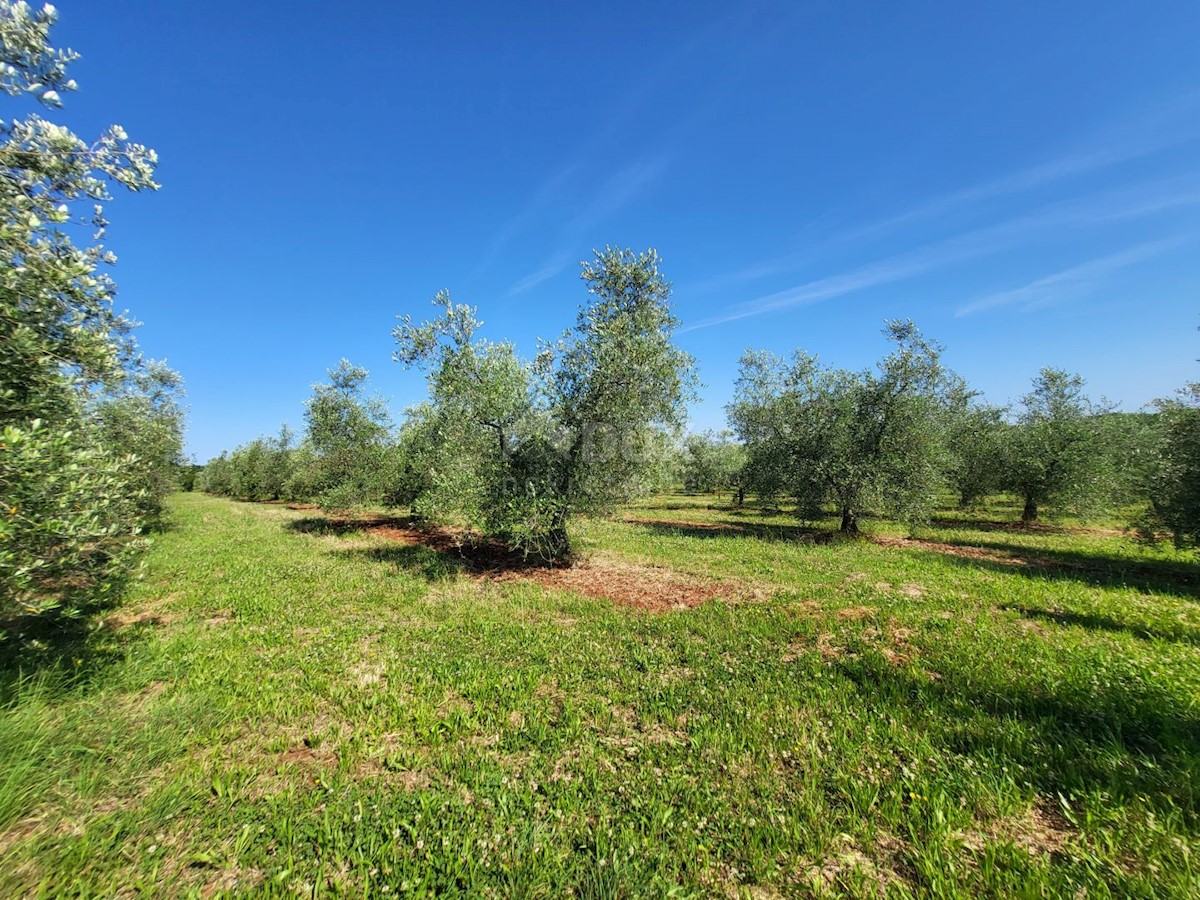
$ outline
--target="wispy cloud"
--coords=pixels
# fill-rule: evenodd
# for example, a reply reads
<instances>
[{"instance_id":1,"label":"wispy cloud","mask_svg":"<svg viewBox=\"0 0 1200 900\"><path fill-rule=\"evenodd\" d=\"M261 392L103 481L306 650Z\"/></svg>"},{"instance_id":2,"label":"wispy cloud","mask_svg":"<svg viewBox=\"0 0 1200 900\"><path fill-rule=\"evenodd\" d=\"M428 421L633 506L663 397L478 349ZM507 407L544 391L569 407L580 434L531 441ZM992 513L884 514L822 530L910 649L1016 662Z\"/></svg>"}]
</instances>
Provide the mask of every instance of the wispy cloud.
<instances>
[{"instance_id":1,"label":"wispy cloud","mask_svg":"<svg viewBox=\"0 0 1200 900\"><path fill-rule=\"evenodd\" d=\"M494 234L487 244L475 270L477 275L487 270L496 260L514 237L540 214L559 196L571 179L583 166L582 159L577 159L563 165L539 185L518 212L503 224Z\"/></svg>"},{"instance_id":2,"label":"wispy cloud","mask_svg":"<svg viewBox=\"0 0 1200 900\"><path fill-rule=\"evenodd\" d=\"M696 104L671 124L653 116L660 128L656 136L662 151L653 157L643 158L610 175L588 205L563 225L563 232L576 243L583 232L600 223L649 190L660 180L675 153L688 146L692 133L723 103L736 96L750 69L747 62L786 42L786 38L808 13L802 9L784 15L770 0L742 0L702 25L650 61L604 114L592 117L599 124L589 132L569 162L539 186L516 214L507 220L489 240L474 273L478 275L492 266L512 240L547 212L568 186L576 187L589 167L589 161L614 156L613 147L626 147L632 132L645 144L647 109L655 104L663 86L686 70L687 61L703 54L711 75L710 83L697 87L689 76ZM561 271L568 264L562 257L579 251L573 242L568 250L561 250L510 288L509 295L522 292ZM728 45L732 35L742 52L718 69L708 51L714 44ZM773 24L769 30L760 26L765 18Z\"/></svg>"},{"instance_id":3,"label":"wispy cloud","mask_svg":"<svg viewBox=\"0 0 1200 900\"><path fill-rule=\"evenodd\" d=\"M510 298L525 292L554 277L564 270L569 263L569 259L564 256L559 256L549 261L542 267L518 280L506 291L505 296Z\"/></svg>"},{"instance_id":4,"label":"wispy cloud","mask_svg":"<svg viewBox=\"0 0 1200 900\"><path fill-rule=\"evenodd\" d=\"M616 172L608 178L587 207L572 220L567 229L576 233L584 231L603 221L650 190L663 176L670 160L670 153L663 152L654 156L637 161Z\"/></svg>"},{"instance_id":5,"label":"wispy cloud","mask_svg":"<svg viewBox=\"0 0 1200 900\"><path fill-rule=\"evenodd\" d=\"M832 248L848 246L894 232L903 226L948 217L959 211L985 206L986 202L1056 185L1199 140L1196 112L1200 109L1200 90L1178 96L1091 136L1083 145L1088 148L1059 156L1011 173L933 197L898 213L839 232L805 247L803 251L782 254L697 283L692 288L701 293L728 287L795 270ZM1126 217L1193 203L1194 197L1159 193L1141 202L1142 210L1138 212L1132 194L1147 190L1142 185L1130 189L1130 203L1119 202L1114 194L1107 199L1117 210L1110 216L1102 210L1090 214L1098 224L1108 218ZM1066 216L1073 202L1083 207L1095 206L1091 199L1056 204ZM1194 178L1191 186L1183 185L1184 191L1195 188Z\"/></svg>"},{"instance_id":6,"label":"wispy cloud","mask_svg":"<svg viewBox=\"0 0 1200 900\"><path fill-rule=\"evenodd\" d=\"M1200 205L1200 177L1191 176L1110 191L1090 198L1050 204L1035 212L863 265L845 272L813 280L731 306L726 311L685 327L681 331L693 331L788 308L820 302L868 288L902 281L971 259L991 254L1034 239L1050 230L1077 229L1108 222L1145 216L1179 207Z\"/></svg>"},{"instance_id":7,"label":"wispy cloud","mask_svg":"<svg viewBox=\"0 0 1200 900\"><path fill-rule=\"evenodd\" d=\"M732 5L729 11L700 27L654 61L648 68L641 70L628 89L606 113L594 118L598 125L588 133L569 160L538 185L519 210L499 227L487 243L475 270L477 276L491 267L511 241L550 208L553 202L580 173L586 171L589 161L602 156L605 146L627 133L630 125L646 107L653 103L659 88L684 67L688 59L702 52L707 43L728 33L735 24L753 13L756 3ZM594 201L581 216L603 217L603 198Z\"/></svg>"},{"instance_id":8,"label":"wispy cloud","mask_svg":"<svg viewBox=\"0 0 1200 900\"><path fill-rule=\"evenodd\" d=\"M1015 306L1027 310L1063 300L1089 290L1111 273L1133 266L1183 244L1188 239L1181 237L1145 243L1044 276L1018 288L991 294L965 304L956 311L956 316L965 316L999 308Z\"/></svg>"},{"instance_id":9,"label":"wispy cloud","mask_svg":"<svg viewBox=\"0 0 1200 900\"><path fill-rule=\"evenodd\" d=\"M814 280L738 304L721 313L680 329L681 333L707 328L788 308L815 303L879 285L901 281L980 253L983 249L973 240L960 238L889 258L839 274Z\"/></svg>"},{"instance_id":10,"label":"wispy cloud","mask_svg":"<svg viewBox=\"0 0 1200 900\"><path fill-rule=\"evenodd\" d=\"M838 240L853 240L893 229L897 226L944 215L986 200L1017 194L1073 178L1093 173L1195 140L1199 134L1193 123L1199 94L1191 92L1091 137L1086 143L1087 149L1059 156L1048 161L933 198L907 210L842 234Z\"/></svg>"},{"instance_id":11,"label":"wispy cloud","mask_svg":"<svg viewBox=\"0 0 1200 900\"><path fill-rule=\"evenodd\" d=\"M586 232L610 217L635 200L649 192L666 171L670 160L669 154L662 153L638 161L624 167L607 178L584 209L569 221L563 230L562 247L534 271L518 280L506 292L507 297L515 296L531 289L562 272L569 265L571 251Z\"/></svg>"}]
</instances>

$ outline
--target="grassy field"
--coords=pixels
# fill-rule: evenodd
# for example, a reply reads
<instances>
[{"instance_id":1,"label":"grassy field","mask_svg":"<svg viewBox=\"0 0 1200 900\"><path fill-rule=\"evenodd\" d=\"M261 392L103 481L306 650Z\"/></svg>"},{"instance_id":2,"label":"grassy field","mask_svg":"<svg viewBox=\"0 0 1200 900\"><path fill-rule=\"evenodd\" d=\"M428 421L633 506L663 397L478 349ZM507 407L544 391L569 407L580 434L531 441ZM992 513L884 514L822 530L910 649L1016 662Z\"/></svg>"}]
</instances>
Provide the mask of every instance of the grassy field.
<instances>
[{"instance_id":1,"label":"grassy field","mask_svg":"<svg viewBox=\"0 0 1200 900\"><path fill-rule=\"evenodd\" d=\"M875 538L845 543L784 516L721 508L716 498L668 497L580 527L597 580L706 586L723 598L680 609L619 604L514 573L482 577L449 554L352 527L323 527L314 513L184 494L173 499L176 527L158 538L134 597L83 640L6 652L0 688L0 896L228 895L713 896L1196 896L1200 882L1200 566L1170 551L1145 551L1115 532L997 527L983 519L945 519L913 539L884 523L869 523Z\"/></svg>"}]
</instances>

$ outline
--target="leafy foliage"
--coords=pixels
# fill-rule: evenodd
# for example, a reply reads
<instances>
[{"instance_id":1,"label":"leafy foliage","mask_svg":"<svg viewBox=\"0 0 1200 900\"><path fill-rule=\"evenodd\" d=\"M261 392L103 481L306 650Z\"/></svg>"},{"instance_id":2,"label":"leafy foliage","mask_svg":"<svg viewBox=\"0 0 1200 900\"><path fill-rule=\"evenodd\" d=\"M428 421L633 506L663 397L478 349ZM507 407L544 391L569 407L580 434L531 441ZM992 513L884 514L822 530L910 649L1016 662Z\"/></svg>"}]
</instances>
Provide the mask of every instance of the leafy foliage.
<instances>
[{"instance_id":1,"label":"leafy foliage","mask_svg":"<svg viewBox=\"0 0 1200 900\"><path fill-rule=\"evenodd\" d=\"M475 337L480 324L473 308L454 304L444 291L434 301L444 310L440 318L417 326L407 315L393 333L399 346L394 357L407 366L424 366L429 372L431 404L421 412L420 434L423 457L432 463L414 507L431 518L459 520L528 554L553 562L571 555L567 521L577 513L601 511L643 489L651 461L661 456L662 433L679 427L693 380L691 359L670 342L677 322L670 309L670 287L660 273L657 252L634 253L609 247L583 266L582 274L591 299L580 309L575 328L553 344L545 344L534 362L521 361L511 343L494 343Z\"/></svg>"},{"instance_id":2,"label":"leafy foliage","mask_svg":"<svg viewBox=\"0 0 1200 900\"><path fill-rule=\"evenodd\" d=\"M752 351L743 356L735 399L728 409L730 420L748 450L747 476L753 488L765 497L786 496L796 499L801 514L814 517L827 502L836 506L842 518L841 531L856 534L859 514L867 507L878 507L911 524L923 519L932 505L946 465L945 436L951 399L962 387L940 364L941 347L925 339L911 322L892 321L884 331L897 348L879 364L876 371L851 372L820 367L816 359L799 350L789 362L766 352Z\"/></svg>"},{"instance_id":3,"label":"leafy foliage","mask_svg":"<svg viewBox=\"0 0 1200 900\"><path fill-rule=\"evenodd\" d=\"M1099 418L1108 408L1092 402L1084 393L1084 379L1059 369L1044 368L1034 381L1032 391L1024 396L1015 426L1008 431L1004 457L1004 486L1023 499L1022 521L1036 521L1044 507L1068 508L1079 514L1085 514L1104 504L1112 495L1111 457L1105 452Z\"/></svg>"},{"instance_id":4,"label":"leafy foliage","mask_svg":"<svg viewBox=\"0 0 1200 900\"><path fill-rule=\"evenodd\" d=\"M745 448L733 439L732 433L728 431L717 433L708 431L689 435L684 439L683 484L687 490L706 493L718 490L738 492L743 488L742 475L746 460Z\"/></svg>"},{"instance_id":5,"label":"leafy foliage","mask_svg":"<svg viewBox=\"0 0 1200 900\"><path fill-rule=\"evenodd\" d=\"M1181 390L1175 398L1157 401L1159 436L1156 449L1156 463L1149 485L1151 508L1150 527L1164 527L1170 531L1177 546L1194 548L1200 544L1200 383L1191 383Z\"/></svg>"},{"instance_id":6,"label":"leafy foliage","mask_svg":"<svg viewBox=\"0 0 1200 900\"><path fill-rule=\"evenodd\" d=\"M70 615L116 594L129 573L144 528L161 520L163 495L171 488L180 453L182 425L178 375L141 359L132 336L133 323L113 310L114 283L103 269L116 259L101 243L107 224L103 208L113 181L135 191L154 189L155 154L114 126L89 144L64 127L34 114L0 124L0 429L0 615L42 613L56 608ZM0 90L11 96L27 95L54 109L62 105L62 95L76 88L65 70L78 55L50 47L48 35L57 15L51 5L34 12L27 4L0 0Z\"/></svg>"},{"instance_id":7,"label":"leafy foliage","mask_svg":"<svg viewBox=\"0 0 1200 900\"><path fill-rule=\"evenodd\" d=\"M305 417L307 428L306 441L312 452L309 476L313 495L326 509L348 509L381 499L389 482L388 473L392 462L390 450L392 425L383 398L365 395L364 386L369 372L343 359L336 368L329 370L330 383L313 386L313 393L306 406Z\"/></svg>"},{"instance_id":8,"label":"leafy foliage","mask_svg":"<svg viewBox=\"0 0 1200 900\"><path fill-rule=\"evenodd\" d=\"M1003 486L1002 469L1005 444L1009 426L1005 419L1006 409L987 404L972 402L973 398L965 394L952 406L947 435L949 454L948 482L958 496L958 507L965 509L976 505Z\"/></svg>"}]
</instances>

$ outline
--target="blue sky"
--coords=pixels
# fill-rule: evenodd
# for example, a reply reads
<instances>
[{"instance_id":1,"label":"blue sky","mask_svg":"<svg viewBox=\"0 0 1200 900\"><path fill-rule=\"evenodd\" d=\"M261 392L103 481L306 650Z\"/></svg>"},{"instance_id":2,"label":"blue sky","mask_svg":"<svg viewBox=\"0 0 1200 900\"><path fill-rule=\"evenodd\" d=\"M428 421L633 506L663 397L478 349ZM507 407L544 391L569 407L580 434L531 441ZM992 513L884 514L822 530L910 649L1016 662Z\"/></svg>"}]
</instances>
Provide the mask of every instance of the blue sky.
<instances>
[{"instance_id":1,"label":"blue sky","mask_svg":"<svg viewBox=\"0 0 1200 900\"><path fill-rule=\"evenodd\" d=\"M742 349L809 349L831 364L859 369L880 356L885 318L908 317L947 346L946 360L995 403L1016 400L1045 364L1078 371L1092 390L1131 410L1198 377L1200 343L1200 5L1193 3L574 3L210 2L61 0L56 40L84 54L72 71L81 86L59 118L86 136L115 121L160 153L162 192L117 199L110 212L121 304L142 321L142 347L184 374L190 409L188 451L201 460L288 422L299 427L309 387L343 356L365 367L397 413L424 396L424 380L389 360L396 314L424 315L438 288L479 307L490 337L512 339L526 351L570 324L583 294L577 264L604 243L660 250L684 326L679 342L699 359L704 399L691 409L694 428L720 427Z\"/></svg>"}]
</instances>

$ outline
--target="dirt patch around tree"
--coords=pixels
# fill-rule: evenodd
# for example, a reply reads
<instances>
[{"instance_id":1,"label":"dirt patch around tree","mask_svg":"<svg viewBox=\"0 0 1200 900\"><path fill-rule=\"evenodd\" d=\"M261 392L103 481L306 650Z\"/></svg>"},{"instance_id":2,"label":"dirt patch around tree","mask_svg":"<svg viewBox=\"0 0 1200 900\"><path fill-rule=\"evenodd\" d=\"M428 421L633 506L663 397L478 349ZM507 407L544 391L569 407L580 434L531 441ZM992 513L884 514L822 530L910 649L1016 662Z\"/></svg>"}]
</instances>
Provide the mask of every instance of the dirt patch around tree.
<instances>
[{"instance_id":1,"label":"dirt patch around tree","mask_svg":"<svg viewBox=\"0 0 1200 900\"><path fill-rule=\"evenodd\" d=\"M692 608L711 600L742 601L764 599L761 592L748 585L682 573L665 567L644 565L609 559L596 559L578 563L569 567L528 569L499 576L504 580L521 579L533 581L547 588L573 592L627 606L655 612Z\"/></svg>"},{"instance_id":2,"label":"dirt patch around tree","mask_svg":"<svg viewBox=\"0 0 1200 900\"><path fill-rule=\"evenodd\" d=\"M1047 567L1055 567L1055 563L1029 556L1020 556L989 548L961 545L923 539L883 535L876 535L871 538L877 544L887 547L921 549L964 558L981 560L1016 567L1035 565Z\"/></svg>"},{"instance_id":3,"label":"dirt patch around tree","mask_svg":"<svg viewBox=\"0 0 1200 900\"><path fill-rule=\"evenodd\" d=\"M425 548L449 558L472 578L499 582L530 581L549 589L567 591L654 613L693 608L711 600L752 603L769 597L767 589L749 583L688 574L666 567L634 563L602 555L565 566L547 566L495 542L459 529L431 526L410 519L377 517L361 519L298 519L293 528L310 533L348 535L355 531L409 546Z\"/></svg>"}]
</instances>

